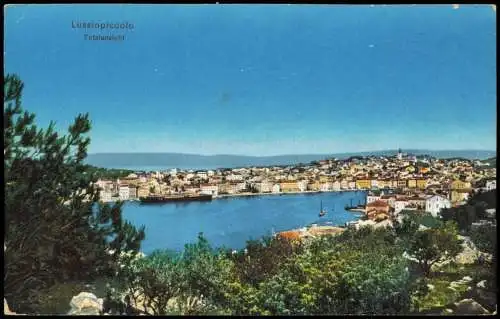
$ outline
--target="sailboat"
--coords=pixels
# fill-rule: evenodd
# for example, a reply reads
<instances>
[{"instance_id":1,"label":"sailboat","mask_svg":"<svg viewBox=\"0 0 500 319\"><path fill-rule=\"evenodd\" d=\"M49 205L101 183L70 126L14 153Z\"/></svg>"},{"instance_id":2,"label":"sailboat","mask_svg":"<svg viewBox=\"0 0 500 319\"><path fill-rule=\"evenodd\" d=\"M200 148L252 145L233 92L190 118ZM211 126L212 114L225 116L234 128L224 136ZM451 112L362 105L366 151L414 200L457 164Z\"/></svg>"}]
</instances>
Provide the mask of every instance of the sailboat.
<instances>
[{"instance_id":1,"label":"sailboat","mask_svg":"<svg viewBox=\"0 0 500 319\"><path fill-rule=\"evenodd\" d=\"M322 200L320 203L321 207L320 205L320 210L319 217L321 217L325 215L326 215L327 211L323 209L322 202Z\"/></svg>"}]
</instances>

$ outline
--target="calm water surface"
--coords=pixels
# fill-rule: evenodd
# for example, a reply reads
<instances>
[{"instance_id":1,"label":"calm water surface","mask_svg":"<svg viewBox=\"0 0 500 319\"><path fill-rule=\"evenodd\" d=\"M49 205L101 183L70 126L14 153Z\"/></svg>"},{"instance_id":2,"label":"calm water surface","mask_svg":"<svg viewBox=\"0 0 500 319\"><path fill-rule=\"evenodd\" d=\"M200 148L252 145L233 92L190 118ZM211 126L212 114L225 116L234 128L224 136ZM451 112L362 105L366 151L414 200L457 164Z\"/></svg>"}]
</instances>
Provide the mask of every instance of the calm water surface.
<instances>
[{"instance_id":1,"label":"calm water surface","mask_svg":"<svg viewBox=\"0 0 500 319\"><path fill-rule=\"evenodd\" d=\"M270 235L273 230L277 232L303 227L315 223L322 225L343 225L349 221L356 220L360 217L359 213L344 211L345 204L365 204L366 192L332 192L308 194L286 195L270 195L226 198L216 199L210 202L197 202L154 204L141 204L137 202L127 202L123 207L124 217L137 226L146 225L146 238L142 244L142 251L147 254L156 249L167 249L181 251L185 244L196 241L198 233L202 231L213 247L229 247L235 249L244 248L247 240L252 239L258 239L265 235ZM328 213L323 218L318 216L321 200Z\"/></svg>"}]
</instances>

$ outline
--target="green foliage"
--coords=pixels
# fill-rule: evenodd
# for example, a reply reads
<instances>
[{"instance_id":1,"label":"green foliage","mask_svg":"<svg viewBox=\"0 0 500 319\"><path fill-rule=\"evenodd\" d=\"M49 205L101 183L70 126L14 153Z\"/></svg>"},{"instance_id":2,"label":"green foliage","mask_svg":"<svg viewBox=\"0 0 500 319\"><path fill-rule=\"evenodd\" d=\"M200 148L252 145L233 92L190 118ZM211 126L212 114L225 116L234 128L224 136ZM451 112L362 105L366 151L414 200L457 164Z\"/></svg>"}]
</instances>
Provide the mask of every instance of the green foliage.
<instances>
[{"instance_id":1,"label":"green foliage","mask_svg":"<svg viewBox=\"0 0 500 319\"><path fill-rule=\"evenodd\" d=\"M269 237L262 240L252 240L247 242L246 249L246 253L242 251L233 255L233 259L236 265L238 275L241 281L256 287L264 280L269 278L277 273L281 265L290 257L301 252L303 247L299 244L293 244L285 239L276 238L271 240Z\"/></svg>"},{"instance_id":2,"label":"green foliage","mask_svg":"<svg viewBox=\"0 0 500 319\"><path fill-rule=\"evenodd\" d=\"M307 248L303 253L295 257L277 274L270 279L260 284L263 313L279 315L316 314L378 314L403 313L409 308L409 295L406 289L410 274L406 270L407 262L402 256L402 250L394 245L395 237L392 231L383 229L374 230L367 226L359 231L346 230L342 235L335 237L328 236L316 239Z\"/></svg>"},{"instance_id":3,"label":"green foliage","mask_svg":"<svg viewBox=\"0 0 500 319\"><path fill-rule=\"evenodd\" d=\"M483 192L480 192L471 197L468 201L469 206L470 205L474 205L479 204L485 208L485 209L492 208L496 208L497 197L496 196L496 189L492 190Z\"/></svg>"},{"instance_id":4,"label":"green foliage","mask_svg":"<svg viewBox=\"0 0 500 319\"><path fill-rule=\"evenodd\" d=\"M441 214L443 221L449 221L451 220L457 223L460 230L466 232L470 231L471 225L472 223L482 219L486 216L485 210L491 208L496 208L496 189L490 191L477 193L468 200L467 204L447 209L442 209Z\"/></svg>"},{"instance_id":5,"label":"green foliage","mask_svg":"<svg viewBox=\"0 0 500 319\"><path fill-rule=\"evenodd\" d=\"M420 268L425 276L429 276L431 268L434 264L448 260L450 260L458 255L463 249L462 242L458 237L458 231L455 222L446 222L437 228L432 228L416 232L411 242L409 250L409 255L417 260Z\"/></svg>"},{"instance_id":6,"label":"green foliage","mask_svg":"<svg viewBox=\"0 0 500 319\"><path fill-rule=\"evenodd\" d=\"M403 217L401 223L397 220L393 222L395 232L398 238L398 241L401 242L402 246L407 249L410 247L411 241L414 237L419 228L420 224L418 218L415 214L408 214Z\"/></svg>"},{"instance_id":7,"label":"green foliage","mask_svg":"<svg viewBox=\"0 0 500 319\"><path fill-rule=\"evenodd\" d=\"M142 304L145 312L153 315L178 314L200 314L219 313L225 311L231 303L231 299L236 291L233 287L236 280L233 264L222 251L216 251L212 249L205 238L200 234L197 242L193 244L188 244L182 254L173 254L168 251L157 251L147 257L123 260L124 267L118 275L120 279L119 289L127 293L133 300L135 304Z\"/></svg>"},{"instance_id":8,"label":"green foliage","mask_svg":"<svg viewBox=\"0 0 500 319\"><path fill-rule=\"evenodd\" d=\"M495 272L496 272L498 256L497 249L497 232L496 225L490 224L486 224L478 226L478 227L470 231L470 237L472 241L480 251L485 252L492 255L492 263L489 267Z\"/></svg>"},{"instance_id":9,"label":"green foliage","mask_svg":"<svg viewBox=\"0 0 500 319\"><path fill-rule=\"evenodd\" d=\"M471 235L471 239L479 250L491 254L495 254L497 246L497 236L496 225L488 224L484 224L486 225L481 225L472 230L470 234Z\"/></svg>"},{"instance_id":10,"label":"green foliage","mask_svg":"<svg viewBox=\"0 0 500 319\"><path fill-rule=\"evenodd\" d=\"M66 314L70 309L70 302L73 296L77 295L87 288L82 284L77 282L71 282L69 283L57 283L50 287L43 290L42 293L38 293L32 298L33 306L36 310L37 313L48 314Z\"/></svg>"},{"instance_id":11,"label":"green foliage","mask_svg":"<svg viewBox=\"0 0 500 319\"><path fill-rule=\"evenodd\" d=\"M32 303L28 296L36 296L37 291L61 281L76 280L83 280L104 274L112 274L114 270L114 257L106 253L106 249L137 250L144 235L143 228L139 231L121 218L121 206L96 205L98 198L98 192L91 184L97 180L94 175L86 171L86 167L83 163L90 140L87 135L92 127L87 114L78 115L73 124L69 126L67 135L60 136L52 122L46 130L38 129L34 121L35 115L23 110L21 106L21 97L23 84L16 75L7 75L4 79L4 147L5 163L4 167L5 189L5 256L4 293L15 311L30 312Z\"/></svg>"},{"instance_id":12,"label":"green foliage","mask_svg":"<svg viewBox=\"0 0 500 319\"><path fill-rule=\"evenodd\" d=\"M445 279L437 278L433 278L428 280L428 284L433 286L432 290L428 289L426 294L420 297L417 302L419 306L419 311L422 312L427 311L432 309L444 307L452 303L459 301L461 296L465 293L467 288L467 284L457 284L454 288L450 288L450 281Z\"/></svg>"},{"instance_id":13,"label":"green foliage","mask_svg":"<svg viewBox=\"0 0 500 319\"><path fill-rule=\"evenodd\" d=\"M131 174L135 172L131 170L121 169L110 169L97 167L90 165L86 165L86 171L91 174L95 175L97 178L105 180L114 180L126 177Z\"/></svg>"},{"instance_id":14,"label":"green foliage","mask_svg":"<svg viewBox=\"0 0 500 319\"><path fill-rule=\"evenodd\" d=\"M154 314L221 314L248 315L323 314L327 313L348 314L403 313L408 310L410 300L408 262L402 256L402 249L396 245L396 236L390 229L378 229L364 228L359 231L347 231L336 237L328 236L315 239L306 247L295 248L286 242L269 238L259 242L254 241L247 244L247 253L229 254L223 251L213 249L201 234L196 244L186 245L184 252L175 258L165 253L156 253L139 262L128 264L137 267L132 269L126 267L123 275L129 274L127 287L143 291L148 299L163 300L149 305Z\"/></svg>"},{"instance_id":15,"label":"green foliage","mask_svg":"<svg viewBox=\"0 0 500 319\"><path fill-rule=\"evenodd\" d=\"M417 266L430 265L452 258L461 250L456 225L449 222L421 232L413 220L407 218L395 228L380 228L364 227L358 230L347 229L340 235L318 237L297 247L273 238L248 242L246 252L231 253L213 249L200 233L197 243L186 245L183 254L176 256L162 252L155 253L134 265L142 265L135 270L130 286L146 293L147 299L162 300L162 310L154 309L153 314L221 314L242 315L367 314L408 314L415 311L441 306L455 300L462 291L455 292L445 287L445 283L459 278L432 277L428 279L415 277L409 260L405 258L403 252L407 250L420 260ZM433 284L437 290L428 290L427 283ZM148 307L158 307L161 302L156 302Z\"/></svg>"},{"instance_id":16,"label":"green foliage","mask_svg":"<svg viewBox=\"0 0 500 319\"><path fill-rule=\"evenodd\" d=\"M234 266L232 261L227 259L223 251L215 251L200 232L197 244L187 244L182 258L183 266L186 273L187 283L189 287L188 293L193 296L202 296L214 306L222 307L226 307L229 302L228 298L231 290L230 283L236 281L236 275L234 271Z\"/></svg>"},{"instance_id":17,"label":"green foliage","mask_svg":"<svg viewBox=\"0 0 500 319\"><path fill-rule=\"evenodd\" d=\"M150 308L155 315L163 315L167 314L168 304L174 297L179 296L181 291L185 290L185 285L184 270L179 260L166 253L156 252L151 255L138 261L139 275L139 282L142 287L142 291L145 296L145 301L144 305L147 313Z\"/></svg>"},{"instance_id":18,"label":"green foliage","mask_svg":"<svg viewBox=\"0 0 500 319\"><path fill-rule=\"evenodd\" d=\"M484 168L496 168L496 165L497 161L496 157L492 157L481 161L483 169Z\"/></svg>"},{"instance_id":19,"label":"green foliage","mask_svg":"<svg viewBox=\"0 0 500 319\"><path fill-rule=\"evenodd\" d=\"M398 235L403 236L407 232L411 236L414 234L420 225L430 228L437 228L441 226L443 222L438 218L434 217L431 213L422 211L408 210L403 210L399 213L403 216L403 223L396 222L396 228L398 232ZM406 225L404 222L406 219ZM400 227L404 227L400 229Z\"/></svg>"}]
</instances>

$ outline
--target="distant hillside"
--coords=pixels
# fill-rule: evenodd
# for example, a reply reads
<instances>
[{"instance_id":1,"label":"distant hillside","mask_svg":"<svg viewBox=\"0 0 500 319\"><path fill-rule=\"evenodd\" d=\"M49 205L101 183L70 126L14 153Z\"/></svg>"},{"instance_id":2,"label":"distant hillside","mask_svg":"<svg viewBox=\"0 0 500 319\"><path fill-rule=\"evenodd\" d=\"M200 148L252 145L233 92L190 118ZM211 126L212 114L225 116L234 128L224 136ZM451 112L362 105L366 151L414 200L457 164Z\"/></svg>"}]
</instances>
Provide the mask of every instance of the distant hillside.
<instances>
[{"instance_id":1,"label":"distant hillside","mask_svg":"<svg viewBox=\"0 0 500 319\"><path fill-rule=\"evenodd\" d=\"M497 160L496 157L492 157L481 161L482 164L490 168L496 168L496 164Z\"/></svg>"},{"instance_id":2,"label":"distant hillside","mask_svg":"<svg viewBox=\"0 0 500 319\"><path fill-rule=\"evenodd\" d=\"M201 169L232 168L250 166L266 166L289 165L314 161L335 157L341 159L348 158L354 156L366 156L370 155L381 156L383 155L388 156L397 154L397 150L388 150L386 151L348 153L316 154L281 155L275 156L253 156L231 155L205 155L174 153L103 153L89 154L86 161L90 165L107 168L117 168L139 170L158 170L171 168L192 169ZM403 150L403 152L418 155L428 155L439 158L446 158L461 157L471 159L486 159L496 155L496 151L442 151L420 150Z\"/></svg>"}]
</instances>

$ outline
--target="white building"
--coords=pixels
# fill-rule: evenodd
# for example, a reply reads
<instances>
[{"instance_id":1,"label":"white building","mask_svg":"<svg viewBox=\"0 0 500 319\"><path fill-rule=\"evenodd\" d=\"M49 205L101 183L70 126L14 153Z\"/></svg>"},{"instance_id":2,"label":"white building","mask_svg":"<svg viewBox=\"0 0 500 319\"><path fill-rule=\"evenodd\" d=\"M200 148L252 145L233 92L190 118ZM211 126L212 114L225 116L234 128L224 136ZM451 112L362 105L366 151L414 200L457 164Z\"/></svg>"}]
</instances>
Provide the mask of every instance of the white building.
<instances>
[{"instance_id":1,"label":"white building","mask_svg":"<svg viewBox=\"0 0 500 319\"><path fill-rule=\"evenodd\" d=\"M263 177L258 175L256 176L251 177L248 181L251 182L255 183L260 182L263 180Z\"/></svg>"},{"instance_id":2,"label":"white building","mask_svg":"<svg viewBox=\"0 0 500 319\"><path fill-rule=\"evenodd\" d=\"M320 190L323 191L330 191L332 189L331 184L332 183L326 182L324 184L323 182L320 186Z\"/></svg>"},{"instance_id":3,"label":"white building","mask_svg":"<svg viewBox=\"0 0 500 319\"><path fill-rule=\"evenodd\" d=\"M229 181L241 181L243 180L243 176L239 174L231 174L227 176L226 175L226 180Z\"/></svg>"},{"instance_id":4,"label":"white building","mask_svg":"<svg viewBox=\"0 0 500 319\"><path fill-rule=\"evenodd\" d=\"M129 186L129 198L131 199L135 199L139 196L137 196L138 192L138 188L135 186Z\"/></svg>"},{"instance_id":5,"label":"white building","mask_svg":"<svg viewBox=\"0 0 500 319\"><path fill-rule=\"evenodd\" d=\"M397 215L407 206L409 205L409 202L406 200L396 200L394 203L394 214Z\"/></svg>"},{"instance_id":6,"label":"white building","mask_svg":"<svg viewBox=\"0 0 500 319\"><path fill-rule=\"evenodd\" d=\"M229 191L227 192L232 193L236 193L241 192L245 190L247 185L246 186L246 182L239 182L233 183L235 182L231 183L230 184Z\"/></svg>"},{"instance_id":7,"label":"white building","mask_svg":"<svg viewBox=\"0 0 500 319\"><path fill-rule=\"evenodd\" d=\"M102 190L99 192L100 196L100 200L104 202L108 202L112 200L112 196L111 192L103 190Z\"/></svg>"},{"instance_id":8,"label":"white building","mask_svg":"<svg viewBox=\"0 0 500 319\"><path fill-rule=\"evenodd\" d=\"M259 182L255 183L255 187L258 192L262 193L266 193L271 192L272 188L272 184L266 181L261 181L263 182Z\"/></svg>"},{"instance_id":9,"label":"white building","mask_svg":"<svg viewBox=\"0 0 500 319\"><path fill-rule=\"evenodd\" d=\"M217 196L218 194L218 185L214 184L202 184L200 188L200 193L203 194Z\"/></svg>"},{"instance_id":10,"label":"white building","mask_svg":"<svg viewBox=\"0 0 500 319\"><path fill-rule=\"evenodd\" d=\"M104 186L110 182L108 181L104 181L100 179L99 178L95 184L96 185L100 188L103 189L106 187Z\"/></svg>"},{"instance_id":11,"label":"white building","mask_svg":"<svg viewBox=\"0 0 500 319\"><path fill-rule=\"evenodd\" d=\"M366 203L369 204L376 201L380 199L380 196L368 195L367 194Z\"/></svg>"},{"instance_id":12,"label":"white building","mask_svg":"<svg viewBox=\"0 0 500 319\"><path fill-rule=\"evenodd\" d=\"M491 180L493 181L487 181L486 184L486 190L489 191L496 189L496 180Z\"/></svg>"},{"instance_id":13,"label":"white building","mask_svg":"<svg viewBox=\"0 0 500 319\"><path fill-rule=\"evenodd\" d=\"M332 190L336 191L340 191L341 189L341 183L339 181L335 181L332 185Z\"/></svg>"},{"instance_id":14,"label":"white building","mask_svg":"<svg viewBox=\"0 0 500 319\"><path fill-rule=\"evenodd\" d=\"M356 189L356 185L355 181L350 181L348 184L348 188L351 189Z\"/></svg>"},{"instance_id":15,"label":"white building","mask_svg":"<svg viewBox=\"0 0 500 319\"><path fill-rule=\"evenodd\" d=\"M442 196L436 195L433 196L428 198L425 202L426 211L431 213L434 217L437 217L441 210L441 209L446 208L450 208L451 206L451 201L446 198Z\"/></svg>"},{"instance_id":16,"label":"white building","mask_svg":"<svg viewBox=\"0 0 500 319\"><path fill-rule=\"evenodd\" d=\"M298 187L301 192L305 192L303 191L307 190L307 184L308 184L306 180L301 180L297 182Z\"/></svg>"},{"instance_id":17,"label":"white building","mask_svg":"<svg viewBox=\"0 0 500 319\"><path fill-rule=\"evenodd\" d=\"M119 188L119 196L120 200L128 200L130 196L130 190L128 185L120 185Z\"/></svg>"},{"instance_id":18,"label":"white building","mask_svg":"<svg viewBox=\"0 0 500 319\"><path fill-rule=\"evenodd\" d=\"M280 184L274 184L272 187L272 193L279 193L280 191Z\"/></svg>"},{"instance_id":19,"label":"white building","mask_svg":"<svg viewBox=\"0 0 500 319\"><path fill-rule=\"evenodd\" d=\"M378 180L374 179L372 179L371 182L371 188L378 188Z\"/></svg>"},{"instance_id":20,"label":"white building","mask_svg":"<svg viewBox=\"0 0 500 319\"><path fill-rule=\"evenodd\" d=\"M349 182L347 180L343 180L339 183L341 183L341 189L345 190L349 188Z\"/></svg>"},{"instance_id":21,"label":"white building","mask_svg":"<svg viewBox=\"0 0 500 319\"><path fill-rule=\"evenodd\" d=\"M199 171L195 174L200 178L204 179L208 178L208 176L207 172L203 171Z\"/></svg>"}]
</instances>

